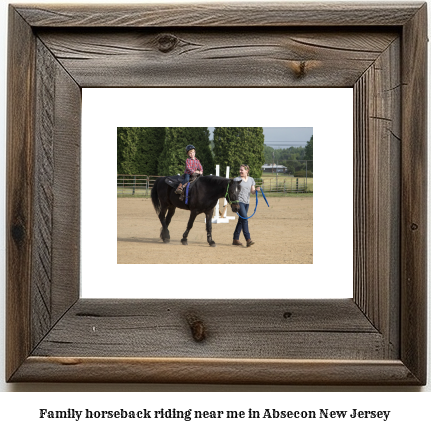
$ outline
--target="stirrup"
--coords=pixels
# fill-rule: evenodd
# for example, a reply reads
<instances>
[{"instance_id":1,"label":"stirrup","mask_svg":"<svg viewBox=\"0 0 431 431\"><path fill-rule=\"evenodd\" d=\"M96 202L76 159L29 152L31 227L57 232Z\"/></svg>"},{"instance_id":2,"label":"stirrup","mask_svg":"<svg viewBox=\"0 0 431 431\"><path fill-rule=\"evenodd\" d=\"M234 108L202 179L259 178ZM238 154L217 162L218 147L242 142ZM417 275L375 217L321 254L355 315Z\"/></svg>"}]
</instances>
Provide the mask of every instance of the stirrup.
<instances>
[{"instance_id":1,"label":"stirrup","mask_svg":"<svg viewBox=\"0 0 431 431\"><path fill-rule=\"evenodd\" d=\"M180 184L175 191L175 194L181 195L183 192L184 186L183 188L182 184ZM181 189L180 187L181 185Z\"/></svg>"}]
</instances>

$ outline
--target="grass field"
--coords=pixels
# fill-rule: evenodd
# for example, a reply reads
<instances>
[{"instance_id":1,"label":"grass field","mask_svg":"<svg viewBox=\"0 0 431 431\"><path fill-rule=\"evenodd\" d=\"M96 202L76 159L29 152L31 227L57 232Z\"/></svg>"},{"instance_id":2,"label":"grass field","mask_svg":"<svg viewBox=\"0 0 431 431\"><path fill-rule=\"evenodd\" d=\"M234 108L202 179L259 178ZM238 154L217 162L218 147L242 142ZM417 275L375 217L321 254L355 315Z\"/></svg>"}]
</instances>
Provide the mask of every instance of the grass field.
<instances>
[{"instance_id":1,"label":"grass field","mask_svg":"<svg viewBox=\"0 0 431 431\"><path fill-rule=\"evenodd\" d=\"M291 185L295 186L296 178L285 174L279 174L277 175L273 173L263 173L262 178L267 188L269 185L274 186L278 183L279 186L285 182L287 187L292 188ZM307 192L313 192L313 178L298 178L298 180L300 187L306 184Z\"/></svg>"}]
</instances>

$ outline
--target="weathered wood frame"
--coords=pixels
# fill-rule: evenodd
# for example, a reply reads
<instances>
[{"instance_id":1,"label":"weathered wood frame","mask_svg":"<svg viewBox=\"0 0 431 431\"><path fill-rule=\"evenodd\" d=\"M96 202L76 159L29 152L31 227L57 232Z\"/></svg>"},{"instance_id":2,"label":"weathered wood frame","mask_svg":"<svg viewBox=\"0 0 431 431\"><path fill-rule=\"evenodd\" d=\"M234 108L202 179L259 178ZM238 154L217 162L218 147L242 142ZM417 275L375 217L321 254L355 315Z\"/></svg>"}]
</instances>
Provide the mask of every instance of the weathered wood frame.
<instances>
[{"instance_id":1,"label":"weathered wood frame","mask_svg":"<svg viewBox=\"0 0 431 431\"><path fill-rule=\"evenodd\" d=\"M426 154L427 82L426 69L427 22L426 3L371 4L359 3L297 4L115 5L50 5L10 6L9 22L7 152L7 352L6 377L7 381L129 382L422 385L426 383ZM95 300L79 298L80 282L80 139L81 87L129 87L178 86L263 87L353 87L355 107L354 156L354 298L342 300Z\"/></svg>"}]
</instances>

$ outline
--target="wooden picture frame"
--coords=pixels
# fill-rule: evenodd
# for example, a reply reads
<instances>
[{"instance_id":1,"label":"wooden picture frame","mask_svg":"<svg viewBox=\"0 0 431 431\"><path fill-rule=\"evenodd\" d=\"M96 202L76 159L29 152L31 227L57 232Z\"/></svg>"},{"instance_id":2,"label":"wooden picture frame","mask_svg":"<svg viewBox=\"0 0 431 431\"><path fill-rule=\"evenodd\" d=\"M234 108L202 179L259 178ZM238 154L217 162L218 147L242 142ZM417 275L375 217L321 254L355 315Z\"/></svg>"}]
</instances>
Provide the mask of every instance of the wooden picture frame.
<instances>
[{"instance_id":1,"label":"wooden picture frame","mask_svg":"<svg viewBox=\"0 0 431 431\"><path fill-rule=\"evenodd\" d=\"M6 379L10 382L144 382L258 384L426 385L426 353L427 125L427 15L425 3L361 3L313 3L156 5L11 5L9 11L7 153L7 302ZM86 87L163 87L350 87L354 89L354 299L329 300L93 300L80 298L80 150L81 88Z\"/></svg>"}]
</instances>

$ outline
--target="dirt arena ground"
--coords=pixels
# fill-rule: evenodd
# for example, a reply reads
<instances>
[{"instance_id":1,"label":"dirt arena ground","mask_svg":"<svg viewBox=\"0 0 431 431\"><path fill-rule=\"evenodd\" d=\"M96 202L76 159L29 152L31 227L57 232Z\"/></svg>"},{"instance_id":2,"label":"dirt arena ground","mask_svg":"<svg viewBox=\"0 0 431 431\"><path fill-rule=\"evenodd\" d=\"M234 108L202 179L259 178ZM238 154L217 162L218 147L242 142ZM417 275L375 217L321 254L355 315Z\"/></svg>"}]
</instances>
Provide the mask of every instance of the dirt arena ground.
<instances>
[{"instance_id":1,"label":"dirt arena ground","mask_svg":"<svg viewBox=\"0 0 431 431\"><path fill-rule=\"evenodd\" d=\"M177 209L169 227L171 239L170 243L164 244L159 237L161 225L150 199L130 198L117 198L117 264L164 264L168 263L223 264L251 263L256 264L313 264L313 197L297 197L268 197L270 208L260 198L256 213L249 221L249 229L255 245L248 247L232 246L232 239L238 216L228 209L228 216L235 216L236 220L230 220L228 224L213 224L213 240L217 243L216 247L210 247L206 240L205 218L204 214L198 216L188 238L188 246L182 245L180 241L186 228L189 212ZM255 200L251 196L249 215L254 212ZM240 241L245 244L242 233Z\"/></svg>"}]
</instances>

